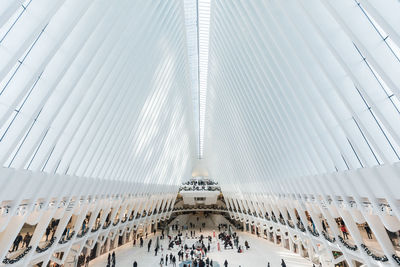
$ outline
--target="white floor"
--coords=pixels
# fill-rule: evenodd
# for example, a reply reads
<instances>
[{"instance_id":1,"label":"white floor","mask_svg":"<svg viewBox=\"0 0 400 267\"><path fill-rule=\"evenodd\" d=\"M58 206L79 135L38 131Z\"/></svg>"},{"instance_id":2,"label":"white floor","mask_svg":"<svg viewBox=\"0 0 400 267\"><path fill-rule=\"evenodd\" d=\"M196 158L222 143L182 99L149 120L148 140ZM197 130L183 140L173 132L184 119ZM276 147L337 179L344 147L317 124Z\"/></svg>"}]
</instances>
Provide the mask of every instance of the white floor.
<instances>
[{"instance_id":1,"label":"white floor","mask_svg":"<svg viewBox=\"0 0 400 267\"><path fill-rule=\"evenodd\" d=\"M216 229L216 238L212 238L211 252L207 254L209 258L217 262L222 266L225 259L229 262L229 267L235 267L239 266L244 267L266 266L269 261L272 267L281 266L281 259L284 259L288 267L295 267L312 266L311 262L293 253L266 240L247 233L238 232L240 244L242 246L245 240L249 241L250 249L243 253L239 253L235 250L230 249L224 250L222 245L220 251L217 250L218 234L218 229ZM120 247L115 250L116 256L116 267L133 266L133 262L136 260L139 266L153 267L160 266L161 254L165 257L165 253L173 253L178 260L177 254L178 250L177 246L172 250L165 250L168 243L168 239L160 240L164 250L159 252L157 258L154 254L154 246L156 239L153 235L144 241L144 245L141 249L139 246L133 247L131 242ZM89 267L105 267L107 262L107 253L90 262ZM212 235L212 229L208 226L209 230L203 230L201 234L205 236ZM153 238L151 251L147 253L147 243L150 238ZM188 239L182 241L190 246L194 243L196 239ZM199 229L197 226L195 235L200 236Z\"/></svg>"}]
</instances>

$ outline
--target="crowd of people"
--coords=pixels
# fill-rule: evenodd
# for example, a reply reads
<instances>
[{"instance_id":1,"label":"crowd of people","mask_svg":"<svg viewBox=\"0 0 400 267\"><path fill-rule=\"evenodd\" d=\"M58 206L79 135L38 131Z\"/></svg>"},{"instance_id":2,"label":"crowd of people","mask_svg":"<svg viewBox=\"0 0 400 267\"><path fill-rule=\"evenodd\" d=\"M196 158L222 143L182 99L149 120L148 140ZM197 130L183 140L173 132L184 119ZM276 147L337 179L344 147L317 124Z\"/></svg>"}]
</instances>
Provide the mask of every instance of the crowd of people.
<instances>
[{"instance_id":1,"label":"crowd of people","mask_svg":"<svg viewBox=\"0 0 400 267\"><path fill-rule=\"evenodd\" d=\"M208 179L190 179L192 180L183 183L179 190L182 191L220 191L220 187L219 187L218 183Z\"/></svg>"},{"instance_id":2,"label":"crowd of people","mask_svg":"<svg viewBox=\"0 0 400 267\"><path fill-rule=\"evenodd\" d=\"M239 235L226 224L222 224L218 225L218 234L213 231L211 235L204 235L199 230L196 236L196 224L204 229L206 227L205 223L200 223L198 217L196 223L189 222L185 225L174 224L170 225L170 230L165 235L165 230L161 230L160 235L156 237L156 232L154 231L154 237L149 239L147 243L147 252L150 253L154 248L154 257L159 257L159 267L169 266L176 267L177 265L185 267L207 267L220 266L213 261L208 255L212 248L211 244L216 251L221 251L221 243L224 249L236 249L238 253L244 253L244 250L250 250L250 243L246 240L242 243L239 242ZM144 236L147 240L147 232L143 235L135 235L132 246L136 246L136 240L139 240L139 247L144 247ZM114 251L107 257L107 267L115 267L116 260ZM230 266L226 258L221 264L225 267ZM286 267L286 262L281 258L280 267ZM138 267L138 262L134 259L132 267ZM167 239L164 243L167 247L164 249L160 240ZM267 261L267 267L271 267L270 263Z\"/></svg>"}]
</instances>

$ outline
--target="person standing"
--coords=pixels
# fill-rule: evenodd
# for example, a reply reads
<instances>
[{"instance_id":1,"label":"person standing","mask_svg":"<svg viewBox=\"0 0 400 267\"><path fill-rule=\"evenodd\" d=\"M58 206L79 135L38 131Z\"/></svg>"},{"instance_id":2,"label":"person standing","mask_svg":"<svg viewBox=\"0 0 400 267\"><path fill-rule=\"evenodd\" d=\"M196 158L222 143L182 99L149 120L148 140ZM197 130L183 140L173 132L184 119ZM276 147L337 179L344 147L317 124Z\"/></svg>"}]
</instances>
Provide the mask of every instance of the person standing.
<instances>
[{"instance_id":1,"label":"person standing","mask_svg":"<svg viewBox=\"0 0 400 267\"><path fill-rule=\"evenodd\" d=\"M138 265L136 261L134 261L133 266L134 267L138 267Z\"/></svg>"},{"instance_id":2,"label":"person standing","mask_svg":"<svg viewBox=\"0 0 400 267\"><path fill-rule=\"evenodd\" d=\"M369 239L372 239L372 232L369 226L367 225L369 224L365 224L364 228L367 234Z\"/></svg>"},{"instance_id":3,"label":"person standing","mask_svg":"<svg viewBox=\"0 0 400 267\"><path fill-rule=\"evenodd\" d=\"M152 240L150 239L148 243L148 253L150 251Z\"/></svg>"},{"instance_id":4,"label":"person standing","mask_svg":"<svg viewBox=\"0 0 400 267\"><path fill-rule=\"evenodd\" d=\"M50 234L51 230L50 226L49 225L46 229L45 236L46 234L46 241L48 241L48 238Z\"/></svg>"},{"instance_id":5,"label":"person standing","mask_svg":"<svg viewBox=\"0 0 400 267\"><path fill-rule=\"evenodd\" d=\"M343 233L343 237L344 239L348 239L348 235L347 230L344 224L343 224L340 229L341 229L342 233Z\"/></svg>"},{"instance_id":6,"label":"person standing","mask_svg":"<svg viewBox=\"0 0 400 267\"><path fill-rule=\"evenodd\" d=\"M286 264L284 260L282 258L281 267L286 267Z\"/></svg>"},{"instance_id":7,"label":"person standing","mask_svg":"<svg viewBox=\"0 0 400 267\"><path fill-rule=\"evenodd\" d=\"M225 260L224 265L226 267L228 267L228 262L229 261Z\"/></svg>"},{"instance_id":8,"label":"person standing","mask_svg":"<svg viewBox=\"0 0 400 267\"><path fill-rule=\"evenodd\" d=\"M116 265L115 251L113 251L112 256L112 266L115 267Z\"/></svg>"},{"instance_id":9,"label":"person standing","mask_svg":"<svg viewBox=\"0 0 400 267\"><path fill-rule=\"evenodd\" d=\"M144 238L140 237L140 247L143 247L143 239Z\"/></svg>"},{"instance_id":10,"label":"person standing","mask_svg":"<svg viewBox=\"0 0 400 267\"><path fill-rule=\"evenodd\" d=\"M17 250L18 250L19 245L22 239L22 237L20 233L19 233L17 237L15 239L13 243L13 248L11 252L13 252Z\"/></svg>"},{"instance_id":11,"label":"person standing","mask_svg":"<svg viewBox=\"0 0 400 267\"><path fill-rule=\"evenodd\" d=\"M109 252L107 260L107 266L111 266L111 255Z\"/></svg>"},{"instance_id":12,"label":"person standing","mask_svg":"<svg viewBox=\"0 0 400 267\"><path fill-rule=\"evenodd\" d=\"M27 234L24 236L23 241L23 246L26 247L28 246L30 239L30 235L28 231Z\"/></svg>"},{"instance_id":13,"label":"person standing","mask_svg":"<svg viewBox=\"0 0 400 267\"><path fill-rule=\"evenodd\" d=\"M89 253L86 257L85 263L86 262L85 264L87 264L84 266L88 267L89 265L90 260L90 256Z\"/></svg>"}]
</instances>

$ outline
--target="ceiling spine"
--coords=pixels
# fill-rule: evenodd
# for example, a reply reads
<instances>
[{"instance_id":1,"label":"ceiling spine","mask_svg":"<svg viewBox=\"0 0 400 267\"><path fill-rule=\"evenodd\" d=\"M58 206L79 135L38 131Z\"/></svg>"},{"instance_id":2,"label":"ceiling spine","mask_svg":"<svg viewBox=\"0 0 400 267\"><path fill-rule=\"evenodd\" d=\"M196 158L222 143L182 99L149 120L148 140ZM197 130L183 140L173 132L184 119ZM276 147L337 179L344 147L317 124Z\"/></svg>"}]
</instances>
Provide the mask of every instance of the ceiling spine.
<instances>
[{"instance_id":1,"label":"ceiling spine","mask_svg":"<svg viewBox=\"0 0 400 267\"><path fill-rule=\"evenodd\" d=\"M205 126L206 106L207 91L208 73L209 42L210 15L210 0L197 0L198 2L197 6L198 10L198 38L199 46L198 44L199 53L198 51L199 59L199 124L199 158L203 158L204 154L204 130Z\"/></svg>"}]
</instances>

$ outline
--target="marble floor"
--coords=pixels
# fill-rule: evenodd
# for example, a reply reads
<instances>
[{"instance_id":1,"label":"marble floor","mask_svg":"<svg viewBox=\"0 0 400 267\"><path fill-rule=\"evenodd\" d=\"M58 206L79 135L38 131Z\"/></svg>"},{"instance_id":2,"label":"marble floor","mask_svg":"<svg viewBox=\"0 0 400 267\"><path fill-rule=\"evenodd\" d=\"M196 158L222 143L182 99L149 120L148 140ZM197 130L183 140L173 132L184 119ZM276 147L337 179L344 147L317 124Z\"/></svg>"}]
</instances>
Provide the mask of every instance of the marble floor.
<instances>
[{"instance_id":1,"label":"marble floor","mask_svg":"<svg viewBox=\"0 0 400 267\"><path fill-rule=\"evenodd\" d=\"M238 232L240 244L244 247L243 245L246 240L249 242L250 249L240 253L235 250L230 249L224 250L223 245L220 252L217 245L218 241L217 235L218 230L216 226L208 225L204 228L200 234L198 226L196 230L196 235L213 236L214 229L216 233L216 238L212 238L211 249L207 256L215 262L218 262L221 267L226 259L229 263L228 267L235 267L239 266L243 267L266 266L270 262L271 267L280 266L281 259L284 259L288 267L301 267L306 266L311 267L312 263L306 259L272 243L266 240L244 232ZM175 255L178 260L177 252L179 251L178 246L171 250L166 250L168 243L168 239L160 240L160 244L162 245L163 251L159 251L158 255L154 257L154 245L157 238L153 235L144 241L144 245L141 249L138 245L133 247L132 243L126 244L114 250L116 255L116 267L133 266L133 262L137 261L139 267L145 266L150 267L160 266L160 261L162 255L164 258L166 253ZM89 267L105 267L107 264L107 253L89 262ZM194 238L185 238L185 231L183 234L183 242L190 246L198 239ZM152 249L147 253L147 246L149 239L153 239L152 244ZM180 266L180 262L177 262L177 266ZM169 262L168 266L173 266ZM190 229L188 234L190 237Z\"/></svg>"}]
</instances>

